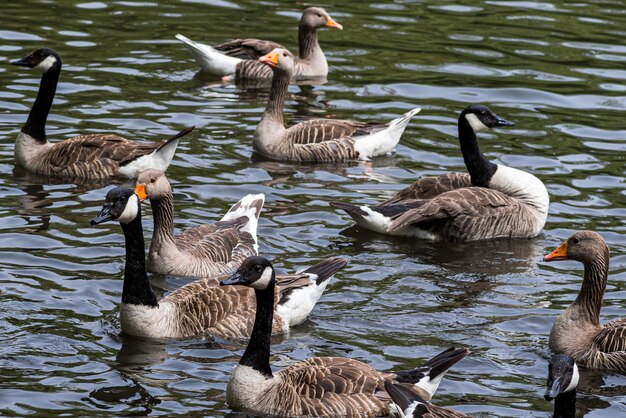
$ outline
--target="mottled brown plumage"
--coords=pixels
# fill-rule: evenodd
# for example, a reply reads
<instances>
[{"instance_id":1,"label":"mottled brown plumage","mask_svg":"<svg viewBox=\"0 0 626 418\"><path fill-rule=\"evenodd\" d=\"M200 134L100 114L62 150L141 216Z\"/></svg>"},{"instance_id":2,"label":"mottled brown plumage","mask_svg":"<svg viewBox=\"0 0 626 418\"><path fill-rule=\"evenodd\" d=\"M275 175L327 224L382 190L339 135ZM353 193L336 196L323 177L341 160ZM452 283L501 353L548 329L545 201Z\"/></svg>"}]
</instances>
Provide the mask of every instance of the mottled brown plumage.
<instances>
[{"instance_id":1,"label":"mottled brown plumage","mask_svg":"<svg viewBox=\"0 0 626 418\"><path fill-rule=\"evenodd\" d=\"M603 238L594 231L580 231L575 233L564 243L550 254L544 257L544 261L552 261L570 259L582 262L584 266L584 278L578 297L556 320L551 330L549 344L552 351L558 354L567 354L574 358L579 365L594 369L603 369L626 372L626 318L616 319L601 326L600 321L600 312L608 278L609 260L609 250Z\"/></svg>"},{"instance_id":2,"label":"mottled brown plumage","mask_svg":"<svg viewBox=\"0 0 626 418\"><path fill-rule=\"evenodd\" d=\"M411 185L401 190L393 197L384 202L383 205L396 204L408 199L430 199L443 193L461 188L472 187L471 178L469 174L465 173L449 173L444 175L423 177L417 180Z\"/></svg>"}]
</instances>

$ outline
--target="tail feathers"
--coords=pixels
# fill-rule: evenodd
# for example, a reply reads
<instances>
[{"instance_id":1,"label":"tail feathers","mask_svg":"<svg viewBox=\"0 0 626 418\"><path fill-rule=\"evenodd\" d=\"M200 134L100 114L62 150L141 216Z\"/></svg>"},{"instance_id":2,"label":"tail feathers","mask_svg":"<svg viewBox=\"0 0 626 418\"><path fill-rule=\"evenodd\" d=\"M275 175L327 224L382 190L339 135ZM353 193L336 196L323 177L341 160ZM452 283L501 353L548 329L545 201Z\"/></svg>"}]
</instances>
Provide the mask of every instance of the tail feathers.
<instances>
[{"instance_id":1,"label":"tail feathers","mask_svg":"<svg viewBox=\"0 0 626 418\"><path fill-rule=\"evenodd\" d=\"M358 206L353 204L346 203L340 202L332 201L328 203L333 207L341 209L348 213L351 217L358 216L363 217L368 215L368 213L364 211Z\"/></svg>"},{"instance_id":2,"label":"tail feathers","mask_svg":"<svg viewBox=\"0 0 626 418\"><path fill-rule=\"evenodd\" d=\"M417 392L408 387L404 386L401 384L395 384L385 380L384 385L386 391L389 395L394 403L404 412L412 406L415 402L422 403L426 404L428 402L422 398Z\"/></svg>"},{"instance_id":3,"label":"tail feathers","mask_svg":"<svg viewBox=\"0 0 626 418\"><path fill-rule=\"evenodd\" d=\"M193 41L186 37L178 33L175 37L186 44L194 58L203 71L216 75L223 76L235 73L237 64L242 61L240 58L231 57L221 53L209 45L203 44Z\"/></svg>"},{"instance_id":4,"label":"tail feathers","mask_svg":"<svg viewBox=\"0 0 626 418\"><path fill-rule=\"evenodd\" d=\"M330 202L331 206L339 208L345 211L351 216L360 227L368 229L372 231L384 234L387 233L387 227L391 222L391 218L377 211L376 208L370 208L366 206L356 206L356 205L338 202Z\"/></svg>"},{"instance_id":5,"label":"tail feathers","mask_svg":"<svg viewBox=\"0 0 626 418\"><path fill-rule=\"evenodd\" d=\"M164 148L173 142L180 139L181 138L192 132L195 128L195 126L191 126L191 127L186 128L181 131L165 141L156 149L156 153L157 152Z\"/></svg>"},{"instance_id":6,"label":"tail feathers","mask_svg":"<svg viewBox=\"0 0 626 418\"><path fill-rule=\"evenodd\" d=\"M389 122L386 128L370 135L361 136L355 139L354 149L358 154L360 159L365 159L381 155L387 154L393 151L395 147L399 142L402 135L412 116L413 116L422 109L416 108Z\"/></svg>"},{"instance_id":7,"label":"tail feathers","mask_svg":"<svg viewBox=\"0 0 626 418\"><path fill-rule=\"evenodd\" d=\"M303 271L303 273L314 274L317 276L316 283L318 285L322 284L331 277L338 271L347 265L348 260L344 258L336 257L338 258L332 258L325 260L310 267Z\"/></svg>"},{"instance_id":8,"label":"tail feathers","mask_svg":"<svg viewBox=\"0 0 626 418\"><path fill-rule=\"evenodd\" d=\"M418 107L407 112L400 117L397 118L388 123L390 124L387 125L391 128L391 127L402 126L404 130L404 128L409 122L412 117L421 111L421 108Z\"/></svg>"}]
</instances>

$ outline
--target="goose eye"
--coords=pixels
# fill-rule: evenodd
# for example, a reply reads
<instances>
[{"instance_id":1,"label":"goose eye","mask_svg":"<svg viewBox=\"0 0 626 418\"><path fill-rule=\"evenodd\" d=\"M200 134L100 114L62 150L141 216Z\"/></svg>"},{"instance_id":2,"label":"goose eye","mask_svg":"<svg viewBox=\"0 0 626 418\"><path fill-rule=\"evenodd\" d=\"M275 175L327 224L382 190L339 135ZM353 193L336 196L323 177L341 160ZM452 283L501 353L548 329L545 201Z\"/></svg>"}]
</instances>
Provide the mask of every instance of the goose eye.
<instances>
[{"instance_id":1,"label":"goose eye","mask_svg":"<svg viewBox=\"0 0 626 418\"><path fill-rule=\"evenodd\" d=\"M322 17L322 15L321 14L317 14L317 17Z\"/></svg>"},{"instance_id":2,"label":"goose eye","mask_svg":"<svg viewBox=\"0 0 626 418\"><path fill-rule=\"evenodd\" d=\"M257 265L256 264L255 269L257 272L261 272L262 271L262 267L261 265Z\"/></svg>"},{"instance_id":3,"label":"goose eye","mask_svg":"<svg viewBox=\"0 0 626 418\"><path fill-rule=\"evenodd\" d=\"M283 56L286 57L287 56L286 52L283 52Z\"/></svg>"},{"instance_id":4,"label":"goose eye","mask_svg":"<svg viewBox=\"0 0 626 418\"><path fill-rule=\"evenodd\" d=\"M579 239L577 238L575 238L572 240L574 244L578 244L579 243Z\"/></svg>"},{"instance_id":5,"label":"goose eye","mask_svg":"<svg viewBox=\"0 0 626 418\"><path fill-rule=\"evenodd\" d=\"M157 179L153 178L149 181L153 184L157 181L155 180Z\"/></svg>"}]
</instances>

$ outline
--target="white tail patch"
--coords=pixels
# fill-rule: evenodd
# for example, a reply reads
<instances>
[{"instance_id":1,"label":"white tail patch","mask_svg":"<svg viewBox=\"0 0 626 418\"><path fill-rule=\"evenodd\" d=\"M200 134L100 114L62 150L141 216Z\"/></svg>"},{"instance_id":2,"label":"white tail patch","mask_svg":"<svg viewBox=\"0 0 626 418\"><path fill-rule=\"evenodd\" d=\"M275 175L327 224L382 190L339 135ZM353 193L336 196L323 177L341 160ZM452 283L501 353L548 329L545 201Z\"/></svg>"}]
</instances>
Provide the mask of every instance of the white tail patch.
<instances>
[{"instance_id":1,"label":"white tail patch","mask_svg":"<svg viewBox=\"0 0 626 418\"><path fill-rule=\"evenodd\" d=\"M242 61L240 58L231 57L220 52L208 45L195 42L178 33L175 37L186 44L194 58L203 71L216 75L223 76L235 73L237 64Z\"/></svg>"},{"instance_id":2,"label":"white tail patch","mask_svg":"<svg viewBox=\"0 0 626 418\"><path fill-rule=\"evenodd\" d=\"M435 394L444 375L446 374L447 370L438 376L432 377L427 375L414 384L416 386L426 391L429 395L431 399Z\"/></svg>"},{"instance_id":3,"label":"white tail patch","mask_svg":"<svg viewBox=\"0 0 626 418\"><path fill-rule=\"evenodd\" d=\"M328 284L332 280L332 276L319 285L315 284L318 276L315 274L308 274L311 282L311 284L296 290L292 291L289 298L286 303L280 304L276 306L276 313L291 327L298 325L305 321L323 294Z\"/></svg>"},{"instance_id":4,"label":"white tail patch","mask_svg":"<svg viewBox=\"0 0 626 418\"><path fill-rule=\"evenodd\" d=\"M390 153L398 143L411 118L421 110L421 108L416 108L391 121L386 128L373 134L355 138L355 149L359 154L359 158L365 159Z\"/></svg>"},{"instance_id":5,"label":"white tail patch","mask_svg":"<svg viewBox=\"0 0 626 418\"><path fill-rule=\"evenodd\" d=\"M141 156L130 163L124 166L119 169L120 174L130 178L136 178L140 172L149 169L156 169L165 172L169 166L175 154L180 138L179 138L166 144L160 148L147 155Z\"/></svg>"},{"instance_id":6,"label":"white tail patch","mask_svg":"<svg viewBox=\"0 0 626 418\"><path fill-rule=\"evenodd\" d=\"M258 251L258 242L257 235L258 219L264 203L265 196L262 194L250 194L245 196L230 209L223 217L220 221L227 221L236 219L242 217L248 217L248 222L240 230L250 233L255 242L254 249L256 254Z\"/></svg>"}]
</instances>

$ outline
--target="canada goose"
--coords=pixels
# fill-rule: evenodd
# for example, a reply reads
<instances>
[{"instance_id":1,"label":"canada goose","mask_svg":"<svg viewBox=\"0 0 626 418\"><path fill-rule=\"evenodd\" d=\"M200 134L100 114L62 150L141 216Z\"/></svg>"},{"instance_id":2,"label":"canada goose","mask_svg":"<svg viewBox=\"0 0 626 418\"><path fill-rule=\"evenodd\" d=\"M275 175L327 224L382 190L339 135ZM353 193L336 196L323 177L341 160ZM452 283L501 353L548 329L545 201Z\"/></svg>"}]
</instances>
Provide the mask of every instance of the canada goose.
<instances>
[{"instance_id":1,"label":"canada goose","mask_svg":"<svg viewBox=\"0 0 626 418\"><path fill-rule=\"evenodd\" d=\"M458 118L458 128L460 144L468 174L453 173L440 176L423 178L380 205L372 207L336 202L330 204L347 212L360 226L380 233L440 241L467 241L503 237L533 237L539 234L548 218L549 196L543 183L532 174L489 161L480 152L475 133L501 126L510 126L514 124L501 118L484 105L472 105L465 108Z\"/></svg>"},{"instance_id":2,"label":"canada goose","mask_svg":"<svg viewBox=\"0 0 626 418\"><path fill-rule=\"evenodd\" d=\"M172 188L164 172L151 168L140 173L136 183L135 192L141 201L149 198L152 209L154 221L154 229L149 251L147 264L149 272L182 276L193 276L200 277L233 272L246 257L258 254L257 234L258 219L264 203L264 194L247 195L232 207L221 220L215 223L196 226L188 229L178 235L174 235L174 209Z\"/></svg>"},{"instance_id":3,"label":"canada goose","mask_svg":"<svg viewBox=\"0 0 626 418\"><path fill-rule=\"evenodd\" d=\"M405 418L467 418L468 416L462 413L434 405L422 398L419 393L412 388L401 384L396 384L386 381L385 384L385 389L395 404L400 417Z\"/></svg>"},{"instance_id":4,"label":"canada goose","mask_svg":"<svg viewBox=\"0 0 626 418\"><path fill-rule=\"evenodd\" d=\"M255 39L236 39L213 47L208 45L195 42L180 34L176 34L176 38L185 43L202 70L215 75L224 76L235 74L238 79L268 79L272 77L272 71L257 61L262 56L268 53L275 48L284 48L280 44L270 41ZM328 65L324 54L318 42L316 29L326 27L343 29L342 25L333 20L324 9L317 7L311 7L304 10L299 25L298 33L299 41L299 56L296 60L294 72L294 77L298 78L313 77L325 77L328 73Z\"/></svg>"},{"instance_id":5,"label":"canada goose","mask_svg":"<svg viewBox=\"0 0 626 418\"><path fill-rule=\"evenodd\" d=\"M617 319L601 325L599 320L601 307L608 277L609 261L609 249L605 241L598 233L591 231L578 231L570 236L562 245L544 257L544 261L573 260L582 262L584 266L584 277L580 291L576 299L556 320L550 332L549 347L554 353L571 355L577 364L592 369L605 369L626 372L626 318Z\"/></svg>"},{"instance_id":6,"label":"canada goose","mask_svg":"<svg viewBox=\"0 0 626 418\"><path fill-rule=\"evenodd\" d=\"M165 171L172 160L180 139L192 131L193 127L184 130L164 142L156 143L145 143L134 142L112 134L92 134L77 136L54 143L47 142L45 130L46 121L54 98L62 64L59 54L50 48L39 48L20 60L12 62L13 65L35 68L43 73L38 93L27 120L18 136L14 150L16 162L29 171L40 175L95 179L122 176L132 178L137 176L139 171L148 168L158 168Z\"/></svg>"},{"instance_id":7,"label":"canada goose","mask_svg":"<svg viewBox=\"0 0 626 418\"><path fill-rule=\"evenodd\" d=\"M288 90L289 81L294 69L293 55L284 49L278 48L260 58L260 61L270 66L274 71L268 103L253 137L253 147L256 152L271 159L286 161L340 161L364 159L390 153L394 149L411 118L422 109L417 108L388 123L366 123L347 120L313 119L285 128L283 118L283 109Z\"/></svg>"},{"instance_id":8,"label":"canada goose","mask_svg":"<svg viewBox=\"0 0 626 418\"><path fill-rule=\"evenodd\" d=\"M269 363L270 353L270 338L274 308L276 279L272 264L265 258L255 256L246 259L234 275L223 281L221 285L243 285L255 290L257 305L254 325L248 345L233 373L227 387L227 402L232 408L241 409L265 416L306 417L377 417L389 415L391 405L384 395L384 380L411 383L413 388L430 400L443 376L450 367L468 354L468 350L451 348L441 353L419 368L391 373L380 372L360 361L337 357L314 357L292 365L274 374Z\"/></svg>"},{"instance_id":9,"label":"canada goose","mask_svg":"<svg viewBox=\"0 0 626 418\"><path fill-rule=\"evenodd\" d=\"M253 312L256 306L255 294L251 289L243 287L221 288L215 278L197 280L180 288L158 301L150 285L145 268L145 252L139 199L130 189L115 187L107 193L105 203L100 213L91 221L92 225L116 219L120 224L125 235L126 256L120 320L122 331L130 335L157 338L183 338L203 333L224 337L241 337L250 335L253 324ZM277 301L273 321L270 325L272 334L285 333L305 320L321 296L332 276L348 262L342 258L331 258L315 265L298 274L277 276L278 286L273 296Z\"/></svg>"},{"instance_id":10,"label":"canada goose","mask_svg":"<svg viewBox=\"0 0 626 418\"><path fill-rule=\"evenodd\" d=\"M576 389L579 379L579 374L577 365L575 361L571 356L563 354L555 354L550 359L549 364L547 382L547 388L543 397L548 401L555 400L554 411L554 418L576 418Z\"/></svg>"}]
</instances>

